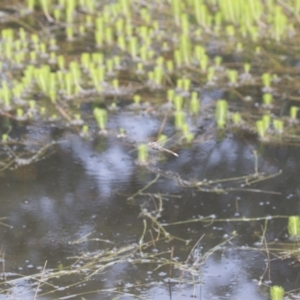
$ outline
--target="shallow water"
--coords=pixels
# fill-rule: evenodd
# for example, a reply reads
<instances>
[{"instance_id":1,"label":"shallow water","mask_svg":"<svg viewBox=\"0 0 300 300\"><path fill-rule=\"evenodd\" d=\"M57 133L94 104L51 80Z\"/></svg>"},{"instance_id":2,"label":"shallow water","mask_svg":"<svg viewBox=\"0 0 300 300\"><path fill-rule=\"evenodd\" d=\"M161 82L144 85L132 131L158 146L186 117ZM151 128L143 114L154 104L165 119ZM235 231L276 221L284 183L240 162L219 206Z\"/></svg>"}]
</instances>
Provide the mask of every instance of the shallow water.
<instances>
[{"instance_id":1,"label":"shallow water","mask_svg":"<svg viewBox=\"0 0 300 300\"><path fill-rule=\"evenodd\" d=\"M100 136L94 140L85 140L73 134L65 133L55 147L55 153L44 160L6 173L0 178L1 192L1 217L8 217L3 222L12 227L1 226L2 253L6 263L2 263L3 275L6 279L0 299L33 299L37 290L39 299L100 299L187 299L193 296L200 299L268 299L269 285L280 285L289 291L299 287L299 269L295 258L281 260L279 252L271 249L280 247L279 243L289 243L286 229L287 221L285 217L266 220L266 216L286 216L299 214L299 190L297 177L299 173L298 150L286 147L258 146L255 142L233 136L229 136L217 139L207 138L189 146L177 147L178 158L171 155L151 151L150 157L156 157L151 167L136 165L136 152L132 152L131 140L144 141L155 135L161 123L151 115L134 115L125 113L117 115L113 120L115 127L123 127L132 135L125 139L116 138L112 125L108 136ZM255 173L255 161L259 171L267 175L277 174L282 169L282 174L250 186L237 180L216 184L203 181L238 177ZM46 261L46 273L54 269L81 270L80 272L47 279L48 284L38 284ZM169 240L160 233L160 241L157 237L157 225L151 216L174 238ZM101 257L90 270L79 268L92 259L92 254ZM136 193L158 176L157 180L140 194ZM137 245L142 242L150 243L141 250ZM226 193L215 193L216 188L228 190ZM242 217L254 219L236 221L232 219ZM202 185L190 187L193 183L201 181ZM204 217L213 217L206 222L202 222ZM22 276L37 274L35 278ZM74 259L84 254L86 258ZM33 129L28 135L37 133ZM194 247L199 252L196 257ZM166 132L171 135L167 125ZM190 220L186 223L174 223ZM107 251L111 251L109 260ZM145 220L147 225L144 233Z\"/></svg>"}]
</instances>

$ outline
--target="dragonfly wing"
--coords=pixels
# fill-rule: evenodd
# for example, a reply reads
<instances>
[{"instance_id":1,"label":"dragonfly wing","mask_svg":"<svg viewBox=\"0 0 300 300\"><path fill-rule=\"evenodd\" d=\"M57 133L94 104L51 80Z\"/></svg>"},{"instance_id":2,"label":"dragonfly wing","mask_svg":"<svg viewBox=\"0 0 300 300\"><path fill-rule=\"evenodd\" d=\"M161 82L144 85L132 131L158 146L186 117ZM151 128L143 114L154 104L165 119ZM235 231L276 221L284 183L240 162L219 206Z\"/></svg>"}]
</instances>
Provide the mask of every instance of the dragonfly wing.
<instances>
[{"instance_id":1,"label":"dragonfly wing","mask_svg":"<svg viewBox=\"0 0 300 300\"><path fill-rule=\"evenodd\" d=\"M176 133L167 139L164 140L163 139L161 144L166 148L170 148L175 146L176 144L180 143L181 139L182 141L183 136L182 132L178 132Z\"/></svg>"}]
</instances>

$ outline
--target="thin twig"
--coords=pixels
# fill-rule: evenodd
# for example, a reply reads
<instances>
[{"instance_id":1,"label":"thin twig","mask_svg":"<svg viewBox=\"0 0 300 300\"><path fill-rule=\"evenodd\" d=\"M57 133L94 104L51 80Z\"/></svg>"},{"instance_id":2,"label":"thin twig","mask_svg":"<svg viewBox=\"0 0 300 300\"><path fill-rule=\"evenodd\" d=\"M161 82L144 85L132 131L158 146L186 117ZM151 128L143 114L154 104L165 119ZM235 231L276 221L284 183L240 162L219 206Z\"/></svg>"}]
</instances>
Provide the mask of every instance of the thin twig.
<instances>
[{"instance_id":1,"label":"thin twig","mask_svg":"<svg viewBox=\"0 0 300 300\"><path fill-rule=\"evenodd\" d=\"M38 281L38 286L37 286L33 300L35 300L37 296L39 289L39 288L41 284L44 273L46 268L47 262L46 260L40 277L40 279Z\"/></svg>"}]
</instances>

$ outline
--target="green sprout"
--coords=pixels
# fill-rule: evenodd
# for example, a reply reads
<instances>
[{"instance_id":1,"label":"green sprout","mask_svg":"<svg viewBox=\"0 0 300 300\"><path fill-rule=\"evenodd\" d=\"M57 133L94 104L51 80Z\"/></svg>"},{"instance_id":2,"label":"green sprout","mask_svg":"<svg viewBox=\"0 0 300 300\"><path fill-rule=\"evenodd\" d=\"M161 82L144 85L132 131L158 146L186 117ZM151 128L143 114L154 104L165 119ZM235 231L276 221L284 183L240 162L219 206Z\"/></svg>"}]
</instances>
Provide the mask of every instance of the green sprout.
<instances>
[{"instance_id":1,"label":"green sprout","mask_svg":"<svg viewBox=\"0 0 300 300\"><path fill-rule=\"evenodd\" d=\"M92 15L88 15L90 14L86 15L85 25L88 27L91 27L93 24ZM87 1L91 3L92 2L94 1Z\"/></svg>"},{"instance_id":2,"label":"green sprout","mask_svg":"<svg viewBox=\"0 0 300 300\"><path fill-rule=\"evenodd\" d=\"M210 21L210 17L211 17L207 8L207 6L200 1L196 0L193 1L195 11L195 15L198 25L201 25L206 27L209 25Z\"/></svg>"},{"instance_id":3,"label":"green sprout","mask_svg":"<svg viewBox=\"0 0 300 300\"><path fill-rule=\"evenodd\" d=\"M67 26L66 29L66 33L67 39L68 41L72 41L74 38L74 31L73 27L69 26Z\"/></svg>"},{"instance_id":4,"label":"green sprout","mask_svg":"<svg viewBox=\"0 0 300 300\"><path fill-rule=\"evenodd\" d=\"M167 52L169 49L168 43L167 42L163 42L162 48L162 52L163 51Z\"/></svg>"},{"instance_id":5,"label":"green sprout","mask_svg":"<svg viewBox=\"0 0 300 300\"><path fill-rule=\"evenodd\" d=\"M233 113L232 116L232 120L234 124L235 125L236 125L240 124L242 120L241 115L240 113L236 112L237 113Z\"/></svg>"},{"instance_id":6,"label":"green sprout","mask_svg":"<svg viewBox=\"0 0 300 300\"><path fill-rule=\"evenodd\" d=\"M55 20L59 21L61 19L62 11L61 10L56 8L56 10L55 8L53 12L54 18Z\"/></svg>"},{"instance_id":7,"label":"green sprout","mask_svg":"<svg viewBox=\"0 0 300 300\"><path fill-rule=\"evenodd\" d=\"M17 52L21 51L22 41L20 40L16 40L14 43L14 47L16 52ZM43 44L44 46L46 45L44 44Z\"/></svg>"},{"instance_id":8,"label":"green sprout","mask_svg":"<svg viewBox=\"0 0 300 300\"><path fill-rule=\"evenodd\" d=\"M102 32L104 31L104 21L101 15L98 15L98 16L95 21L95 26L97 31Z\"/></svg>"},{"instance_id":9,"label":"green sprout","mask_svg":"<svg viewBox=\"0 0 300 300\"><path fill-rule=\"evenodd\" d=\"M19 120L23 120L24 118L24 112L22 108L17 108L16 113L16 118Z\"/></svg>"},{"instance_id":10,"label":"green sprout","mask_svg":"<svg viewBox=\"0 0 300 300\"><path fill-rule=\"evenodd\" d=\"M135 59L136 59L138 55L138 42L137 37L134 36L133 35L129 41L129 52L134 60Z\"/></svg>"},{"instance_id":11,"label":"green sprout","mask_svg":"<svg viewBox=\"0 0 300 300\"><path fill-rule=\"evenodd\" d=\"M34 46L37 48L39 43L39 36L36 34L32 34L31 36L31 40Z\"/></svg>"},{"instance_id":12,"label":"green sprout","mask_svg":"<svg viewBox=\"0 0 300 300\"><path fill-rule=\"evenodd\" d=\"M50 90L49 92L49 96L52 103L56 103L57 97L57 91L55 90Z\"/></svg>"},{"instance_id":13,"label":"green sprout","mask_svg":"<svg viewBox=\"0 0 300 300\"><path fill-rule=\"evenodd\" d=\"M2 100L4 104L4 106L6 109L10 108L11 102L11 96L12 98L11 92L8 86L6 81L5 80L2 84L2 89L0 89L1 97L2 95Z\"/></svg>"},{"instance_id":14,"label":"green sprout","mask_svg":"<svg viewBox=\"0 0 300 300\"><path fill-rule=\"evenodd\" d=\"M102 67L97 68L93 67L94 68L90 68L91 77L94 85L97 91L100 93L102 92L102 84L104 80L105 76L105 69L106 68Z\"/></svg>"},{"instance_id":15,"label":"green sprout","mask_svg":"<svg viewBox=\"0 0 300 300\"><path fill-rule=\"evenodd\" d=\"M148 37L148 33L149 35L148 31L148 27L146 26L140 26L138 29L140 35L143 40L146 40Z\"/></svg>"},{"instance_id":16,"label":"green sprout","mask_svg":"<svg viewBox=\"0 0 300 300\"><path fill-rule=\"evenodd\" d=\"M125 138L126 136L126 130L125 129L121 127L122 128L119 128L117 136L119 138Z\"/></svg>"},{"instance_id":17,"label":"green sprout","mask_svg":"<svg viewBox=\"0 0 300 300\"><path fill-rule=\"evenodd\" d=\"M70 0L66 2L66 9L65 11L66 15L66 19L67 23L72 23L76 5L75 0Z\"/></svg>"},{"instance_id":18,"label":"green sprout","mask_svg":"<svg viewBox=\"0 0 300 300\"><path fill-rule=\"evenodd\" d=\"M244 72L247 74L249 74L251 67L252 66L248 63L245 63L243 67L244 67Z\"/></svg>"},{"instance_id":19,"label":"green sprout","mask_svg":"<svg viewBox=\"0 0 300 300\"><path fill-rule=\"evenodd\" d=\"M179 50L175 50L174 53L174 57L175 63L177 67L181 67L182 65L182 58L181 54Z\"/></svg>"},{"instance_id":20,"label":"green sprout","mask_svg":"<svg viewBox=\"0 0 300 300\"><path fill-rule=\"evenodd\" d=\"M106 126L107 122L107 111L105 109L95 108L94 107L93 114L95 119L97 123L97 124L101 131L105 131Z\"/></svg>"},{"instance_id":21,"label":"green sprout","mask_svg":"<svg viewBox=\"0 0 300 300\"><path fill-rule=\"evenodd\" d=\"M200 60L199 62L201 70L205 72L207 69L209 61L209 59L207 55L203 55Z\"/></svg>"},{"instance_id":22,"label":"green sprout","mask_svg":"<svg viewBox=\"0 0 300 300\"><path fill-rule=\"evenodd\" d=\"M89 135L89 126L86 124L84 124L81 129L81 133L80 133L82 137L88 137Z\"/></svg>"},{"instance_id":23,"label":"green sprout","mask_svg":"<svg viewBox=\"0 0 300 300\"><path fill-rule=\"evenodd\" d=\"M175 19L175 23L176 22L178 26L179 24L179 22L181 14L181 9L182 5L180 4L183 3L179 0L172 0L171 3L172 5L173 15Z\"/></svg>"},{"instance_id":24,"label":"green sprout","mask_svg":"<svg viewBox=\"0 0 300 300\"><path fill-rule=\"evenodd\" d=\"M174 99L175 94L175 90L173 89L169 89L167 92L167 98L168 102L172 102Z\"/></svg>"},{"instance_id":25,"label":"green sprout","mask_svg":"<svg viewBox=\"0 0 300 300\"><path fill-rule=\"evenodd\" d=\"M101 47L102 46L104 37L103 36L103 32L102 32L98 30L96 31L95 32L95 37L96 45L97 47Z\"/></svg>"},{"instance_id":26,"label":"green sprout","mask_svg":"<svg viewBox=\"0 0 300 300\"><path fill-rule=\"evenodd\" d=\"M175 126L177 129L181 129L184 126L185 122L184 115L182 111L176 111L175 114Z\"/></svg>"},{"instance_id":27,"label":"green sprout","mask_svg":"<svg viewBox=\"0 0 300 300\"><path fill-rule=\"evenodd\" d=\"M70 72L66 72L68 73L65 73L64 78L65 90L67 97L71 98L74 92L74 88L73 90L74 84L74 80L72 74Z\"/></svg>"},{"instance_id":28,"label":"green sprout","mask_svg":"<svg viewBox=\"0 0 300 300\"><path fill-rule=\"evenodd\" d=\"M215 69L214 67L210 67L208 68L207 77L207 81L208 83L212 83L215 75Z\"/></svg>"},{"instance_id":29,"label":"green sprout","mask_svg":"<svg viewBox=\"0 0 300 300\"><path fill-rule=\"evenodd\" d=\"M116 103L117 102L112 102L110 106L109 105L109 110L113 111L117 111L119 109Z\"/></svg>"},{"instance_id":30,"label":"green sprout","mask_svg":"<svg viewBox=\"0 0 300 300\"><path fill-rule=\"evenodd\" d=\"M91 57L90 53L85 52L81 54L80 60L83 67L87 69L89 68L91 61Z\"/></svg>"},{"instance_id":31,"label":"green sprout","mask_svg":"<svg viewBox=\"0 0 300 300\"><path fill-rule=\"evenodd\" d=\"M236 46L236 51L238 52L242 52L243 50L243 44L240 42L238 42Z\"/></svg>"},{"instance_id":32,"label":"green sprout","mask_svg":"<svg viewBox=\"0 0 300 300\"><path fill-rule=\"evenodd\" d=\"M36 105L36 101L34 100L29 100L28 103L29 103L29 107L31 110L35 109Z\"/></svg>"},{"instance_id":33,"label":"green sprout","mask_svg":"<svg viewBox=\"0 0 300 300\"><path fill-rule=\"evenodd\" d=\"M178 78L176 82L176 89L178 90L182 90L183 88L183 79L182 78Z\"/></svg>"},{"instance_id":34,"label":"green sprout","mask_svg":"<svg viewBox=\"0 0 300 300\"><path fill-rule=\"evenodd\" d=\"M92 53L92 61L95 63L99 65L103 65L104 59L103 53L95 52L97 53Z\"/></svg>"},{"instance_id":35,"label":"green sprout","mask_svg":"<svg viewBox=\"0 0 300 300\"><path fill-rule=\"evenodd\" d=\"M199 45L195 45L194 50L195 59L199 61L200 61L203 56L206 55L206 51L204 47Z\"/></svg>"},{"instance_id":36,"label":"green sprout","mask_svg":"<svg viewBox=\"0 0 300 300\"><path fill-rule=\"evenodd\" d=\"M187 143L191 143L194 138L194 134L191 132L190 131L189 127L187 123L184 123L182 126L181 130L184 138Z\"/></svg>"},{"instance_id":37,"label":"green sprout","mask_svg":"<svg viewBox=\"0 0 300 300\"><path fill-rule=\"evenodd\" d=\"M31 11L34 9L36 2L35 0L27 0L27 8Z\"/></svg>"},{"instance_id":38,"label":"green sprout","mask_svg":"<svg viewBox=\"0 0 300 300\"><path fill-rule=\"evenodd\" d=\"M7 133L3 134L2 135L2 142L5 143L7 142L9 137Z\"/></svg>"},{"instance_id":39,"label":"green sprout","mask_svg":"<svg viewBox=\"0 0 300 300\"><path fill-rule=\"evenodd\" d=\"M198 93L194 91L194 93L193 91L191 95L190 108L190 112L195 115L199 113L200 107L199 99L198 98Z\"/></svg>"},{"instance_id":40,"label":"green sprout","mask_svg":"<svg viewBox=\"0 0 300 300\"><path fill-rule=\"evenodd\" d=\"M283 300L284 293L284 289L280 286L272 286L270 289L271 300Z\"/></svg>"},{"instance_id":41,"label":"green sprout","mask_svg":"<svg viewBox=\"0 0 300 300\"><path fill-rule=\"evenodd\" d=\"M275 119L274 121L273 119L273 125L276 131L281 134L282 133L283 133L284 128L284 124L282 120Z\"/></svg>"},{"instance_id":42,"label":"green sprout","mask_svg":"<svg viewBox=\"0 0 300 300\"><path fill-rule=\"evenodd\" d=\"M46 48L46 44L44 43L40 43L40 51L43 56L46 56L47 54Z\"/></svg>"},{"instance_id":43,"label":"green sprout","mask_svg":"<svg viewBox=\"0 0 300 300\"><path fill-rule=\"evenodd\" d=\"M268 114L264 114L262 118L262 119L264 126L265 130L268 130L270 128L271 120L271 116Z\"/></svg>"},{"instance_id":44,"label":"green sprout","mask_svg":"<svg viewBox=\"0 0 300 300\"><path fill-rule=\"evenodd\" d=\"M122 36L125 24L124 25L124 20L123 18L119 18L118 20L117 18L115 25L116 31L119 36Z\"/></svg>"},{"instance_id":45,"label":"green sprout","mask_svg":"<svg viewBox=\"0 0 300 300\"><path fill-rule=\"evenodd\" d=\"M143 74L144 72L144 65L142 63L138 63L137 66L136 70L136 74Z\"/></svg>"},{"instance_id":46,"label":"green sprout","mask_svg":"<svg viewBox=\"0 0 300 300\"><path fill-rule=\"evenodd\" d=\"M271 75L269 73L265 73L262 75L262 79L263 87L266 88L270 88L271 84Z\"/></svg>"},{"instance_id":47,"label":"green sprout","mask_svg":"<svg viewBox=\"0 0 300 300\"><path fill-rule=\"evenodd\" d=\"M237 70L228 70L227 73L227 75L229 79L230 84L234 86L237 85L238 75L238 74Z\"/></svg>"},{"instance_id":48,"label":"green sprout","mask_svg":"<svg viewBox=\"0 0 300 300\"><path fill-rule=\"evenodd\" d=\"M156 60L157 67L158 66L162 68L164 65L164 58L161 56L159 56Z\"/></svg>"},{"instance_id":49,"label":"green sprout","mask_svg":"<svg viewBox=\"0 0 300 300\"><path fill-rule=\"evenodd\" d=\"M264 93L266 94L263 94L263 102L265 106L271 106L273 99L273 98L272 94L268 93Z\"/></svg>"},{"instance_id":50,"label":"green sprout","mask_svg":"<svg viewBox=\"0 0 300 300\"><path fill-rule=\"evenodd\" d=\"M188 78L184 78L182 83L183 87L183 90L187 92L190 90L191 82L192 81Z\"/></svg>"},{"instance_id":51,"label":"green sprout","mask_svg":"<svg viewBox=\"0 0 300 300\"><path fill-rule=\"evenodd\" d=\"M148 76L149 82L153 82L154 80L154 72L153 71L149 71L148 74Z\"/></svg>"},{"instance_id":52,"label":"green sprout","mask_svg":"<svg viewBox=\"0 0 300 300\"><path fill-rule=\"evenodd\" d=\"M257 121L256 122L256 127L258 134L260 138L264 138L265 136L266 130L265 125L263 121L264 120L259 120Z\"/></svg>"},{"instance_id":53,"label":"green sprout","mask_svg":"<svg viewBox=\"0 0 300 300\"><path fill-rule=\"evenodd\" d=\"M13 55L13 44L11 42L7 41L4 45L5 49L4 47L4 51L6 58L11 59L12 59Z\"/></svg>"},{"instance_id":54,"label":"green sprout","mask_svg":"<svg viewBox=\"0 0 300 300\"><path fill-rule=\"evenodd\" d=\"M119 56L114 56L113 58L114 68L118 69L119 67L120 69L121 63L121 57Z\"/></svg>"},{"instance_id":55,"label":"green sprout","mask_svg":"<svg viewBox=\"0 0 300 300\"><path fill-rule=\"evenodd\" d=\"M51 38L49 42L49 46L51 49L52 50L56 50L58 48L56 39L55 38Z\"/></svg>"},{"instance_id":56,"label":"green sprout","mask_svg":"<svg viewBox=\"0 0 300 300\"><path fill-rule=\"evenodd\" d=\"M73 80L75 83L79 83L80 82L81 74L80 68L79 64L75 61L71 61L69 65L69 69L71 74L72 74Z\"/></svg>"},{"instance_id":57,"label":"green sprout","mask_svg":"<svg viewBox=\"0 0 300 300\"><path fill-rule=\"evenodd\" d=\"M143 62L146 62L150 56L149 57L149 52L146 46L144 45L139 49L140 53L140 57Z\"/></svg>"},{"instance_id":58,"label":"green sprout","mask_svg":"<svg viewBox=\"0 0 300 300\"><path fill-rule=\"evenodd\" d=\"M249 26L248 30L250 34L251 38L253 42L257 42L259 35L259 31L257 26Z\"/></svg>"},{"instance_id":59,"label":"green sprout","mask_svg":"<svg viewBox=\"0 0 300 300\"><path fill-rule=\"evenodd\" d=\"M173 73L174 69L174 64L172 60L168 60L166 63L167 67L167 70L169 73Z\"/></svg>"},{"instance_id":60,"label":"green sprout","mask_svg":"<svg viewBox=\"0 0 300 300\"><path fill-rule=\"evenodd\" d=\"M114 89L114 90L118 90L119 88L119 80L117 79L113 79L112 84L112 85Z\"/></svg>"},{"instance_id":61,"label":"green sprout","mask_svg":"<svg viewBox=\"0 0 300 300\"><path fill-rule=\"evenodd\" d=\"M292 121L293 119L293 121L297 119L297 116L299 108L295 106L292 106L290 109L290 117Z\"/></svg>"},{"instance_id":62,"label":"green sprout","mask_svg":"<svg viewBox=\"0 0 300 300\"><path fill-rule=\"evenodd\" d=\"M216 109L216 113L215 115L218 128L224 128L224 125L225 127L228 111L228 106L227 101L223 100L218 100L217 102Z\"/></svg>"},{"instance_id":63,"label":"green sprout","mask_svg":"<svg viewBox=\"0 0 300 300\"><path fill-rule=\"evenodd\" d=\"M30 54L30 60L33 64L34 63L37 61L37 53L34 51L30 51L29 56Z\"/></svg>"},{"instance_id":64,"label":"green sprout","mask_svg":"<svg viewBox=\"0 0 300 300\"><path fill-rule=\"evenodd\" d=\"M140 104L141 96L139 95L134 95L133 99L135 104L135 105L139 105Z\"/></svg>"},{"instance_id":65,"label":"green sprout","mask_svg":"<svg viewBox=\"0 0 300 300\"><path fill-rule=\"evenodd\" d=\"M130 17L130 11L131 13L130 6L130 2L132 1L128 0L120 0L121 8L121 10L126 17Z\"/></svg>"},{"instance_id":66,"label":"green sprout","mask_svg":"<svg viewBox=\"0 0 300 300\"><path fill-rule=\"evenodd\" d=\"M183 100L182 96L178 95L175 95L174 99L174 103L175 109L178 113L178 111L182 111L183 105Z\"/></svg>"},{"instance_id":67,"label":"green sprout","mask_svg":"<svg viewBox=\"0 0 300 300\"><path fill-rule=\"evenodd\" d=\"M142 165L146 165L147 164L148 156L148 148L146 144L141 144L139 145L138 146L138 163Z\"/></svg>"},{"instance_id":68,"label":"green sprout","mask_svg":"<svg viewBox=\"0 0 300 300\"><path fill-rule=\"evenodd\" d=\"M140 13L141 18L146 24L149 23L150 23L151 19L150 13L149 12L147 8L146 7L142 7L144 8L141 8Z\"/></svg>"},{"instance_id":69,"label":"green sprout","mask_svg":"<svg viewBox=\"0 0 300 300\"><path fill-rule=\"evenodd\" d=\"M45 115L46 111L46 108L43 106L41 106L40 109L40 113L41 115Z\"/></svg>"},{"instance_id":70,"label":"green sprout","mask_svg":"<svg viewBox=\"0 0 300 300\"><path fill-rule=\"evenodd\" d=\"M58 57L57 55L57 63L60 70L64 70L65 68L65 59L63 55L59 55Z\"/></svg>"},{"instance_id":71,"label":"green sprout","mask_svg":"<svg viewBox=\"0 0 300 300\"><path fill-rule=\"evenodd\" d=\"M190 64L191 50L191 43L188 34L181 34L179 44L180 54L184 61L186 65L188 65Z\"/></svg>"},{"instance_id":72,"label":"green sprout","mask_svg":"<svg viewBox=\"0 0 300 300\"><path fill-rule=\"evenodd\" d=\"M290 216L288 219L288 232L291 239L298 240L300 237L300 220L299 216Z\"/></svg>"},{"instance_id":73,"label":"green sprout","mask_svg":"<svg viewBox=\"0 0 300 300\"><path fill-rule=\"evenodd\" d=\"M52 114L50 118L50 120L55 121L59 118L58 117L57 114Z\"/></svg>"},{"instance_id":74,"label":"green sprout","mask_svg":"<svg viewBox=\"0 0 300 300\"><path fill-rule=\"evenodd\" d=\"M233 37L235 34L235 29L233 25L230 25L226 26L226 32L229 37Z\"/></svg>"},{"instance_id":75,"label":"green sprout","mask_svg":"<svg viewBox=\"0 0 300 300\"><path fill-rule=\"evenodd\" d=\"M203 33L202 28L197 28L194 33L194 36L197 41L197 39L200 40L202 36L202 31Z\"/></svg>"},{"instance_id":76,"label":"green sprout","mask_svg":"<svg viewBox=\"0 0 300 300\"><path fill-rule=\"evenodd\" d=\"M189 26L189 22L188 15L184 13L182 13L180 18L181 22L180 23L183 34L184 34L188 35L190 31Z\"/></svg>"},{"instance_id":77,"label":"green sprout","mask_svg":"<svg viewBox=\"0 0 300 300\"><path fill-rule=\"evenodd\" d=\"M133 33L133 27L130 20L128 19L126 20L125 29L125 33L128 37L132 37Z\"/></svg>"},{"instance_id":78,"label":"green sprout","mask_svg":"<svg viewBox=\"0 0 300 300\"><path fill-rule=\"evenodd\" d=\"M110 27L105 27L105 35L104 35L106 43L110 45L113 43L113 29Z\"/></svg>"},{"instance_id":79,"label":"green sprout","mask_svg":"<svg viewBox=\"0 0 300 300\"><path fill-rule=\"evenodd\" d=\"M158 66L154 68L153 77L154 77L153 80L154 78L154 83L158 86L162 84L163 74L163 69L159 66Z\"/></svg>"},{"instance_id":80,"label":"green sprout","mask_svg":"<svg viewBox=\"0 0 300 300\"><path fill-rule=\"evenodd\" d=\"M274 33L274 37L277 42L279 42L280 41L287 30L287 25L288 21L287 18L282 11L282 9L280 6L276 5L275 5L274 9L273 28L272 32Z\"/></svg>"},{"instance_id":81,"label":"green sprout","mask_svg":"<svg viewBox=\"0 0 300 300\"><path fill-rule=\"evenodd\" d=\"M44 65L39 68L36 68L34 71L35 79L40 90L46 95L47 95L50 90L50 85L49 87L50 79L50 66L46 65Z\"/></svg>"},{"instance_id":82,"label":"green sprout","mask_svg":"<svg viewBox=\"0 0 300 300\"><path fill-rule=\"evenodd\" d=\"M215 66L219 68L221 65L222 61L222 57L220 56L216 56L214 60L215 64Z\"/></svg>"}]
</instances>

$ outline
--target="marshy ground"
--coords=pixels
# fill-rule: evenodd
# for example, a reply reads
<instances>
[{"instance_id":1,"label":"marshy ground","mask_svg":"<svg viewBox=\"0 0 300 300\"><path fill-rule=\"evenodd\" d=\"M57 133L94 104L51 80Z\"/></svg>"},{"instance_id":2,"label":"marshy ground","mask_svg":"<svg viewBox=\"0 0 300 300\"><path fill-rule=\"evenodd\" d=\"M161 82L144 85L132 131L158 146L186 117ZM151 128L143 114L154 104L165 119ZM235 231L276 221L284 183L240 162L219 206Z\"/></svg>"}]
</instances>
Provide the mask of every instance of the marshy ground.
<instances>
[{"instance_id":1,"label":"marshy ground","mask_svg":"<svg viewBox=\"0 0 300 300\"><path fill-rule=\"evenodd\" d=\"M299 298L299 238L300 234L299 203L299 99L299 41L300 1L260 0L169 0L163 1L29 0L25 1L2 1L0 5L0 97L1 145L0 149L1 225L0 229L1 299L191 299L266 299Z\"/></svg>"}]
</instances>

